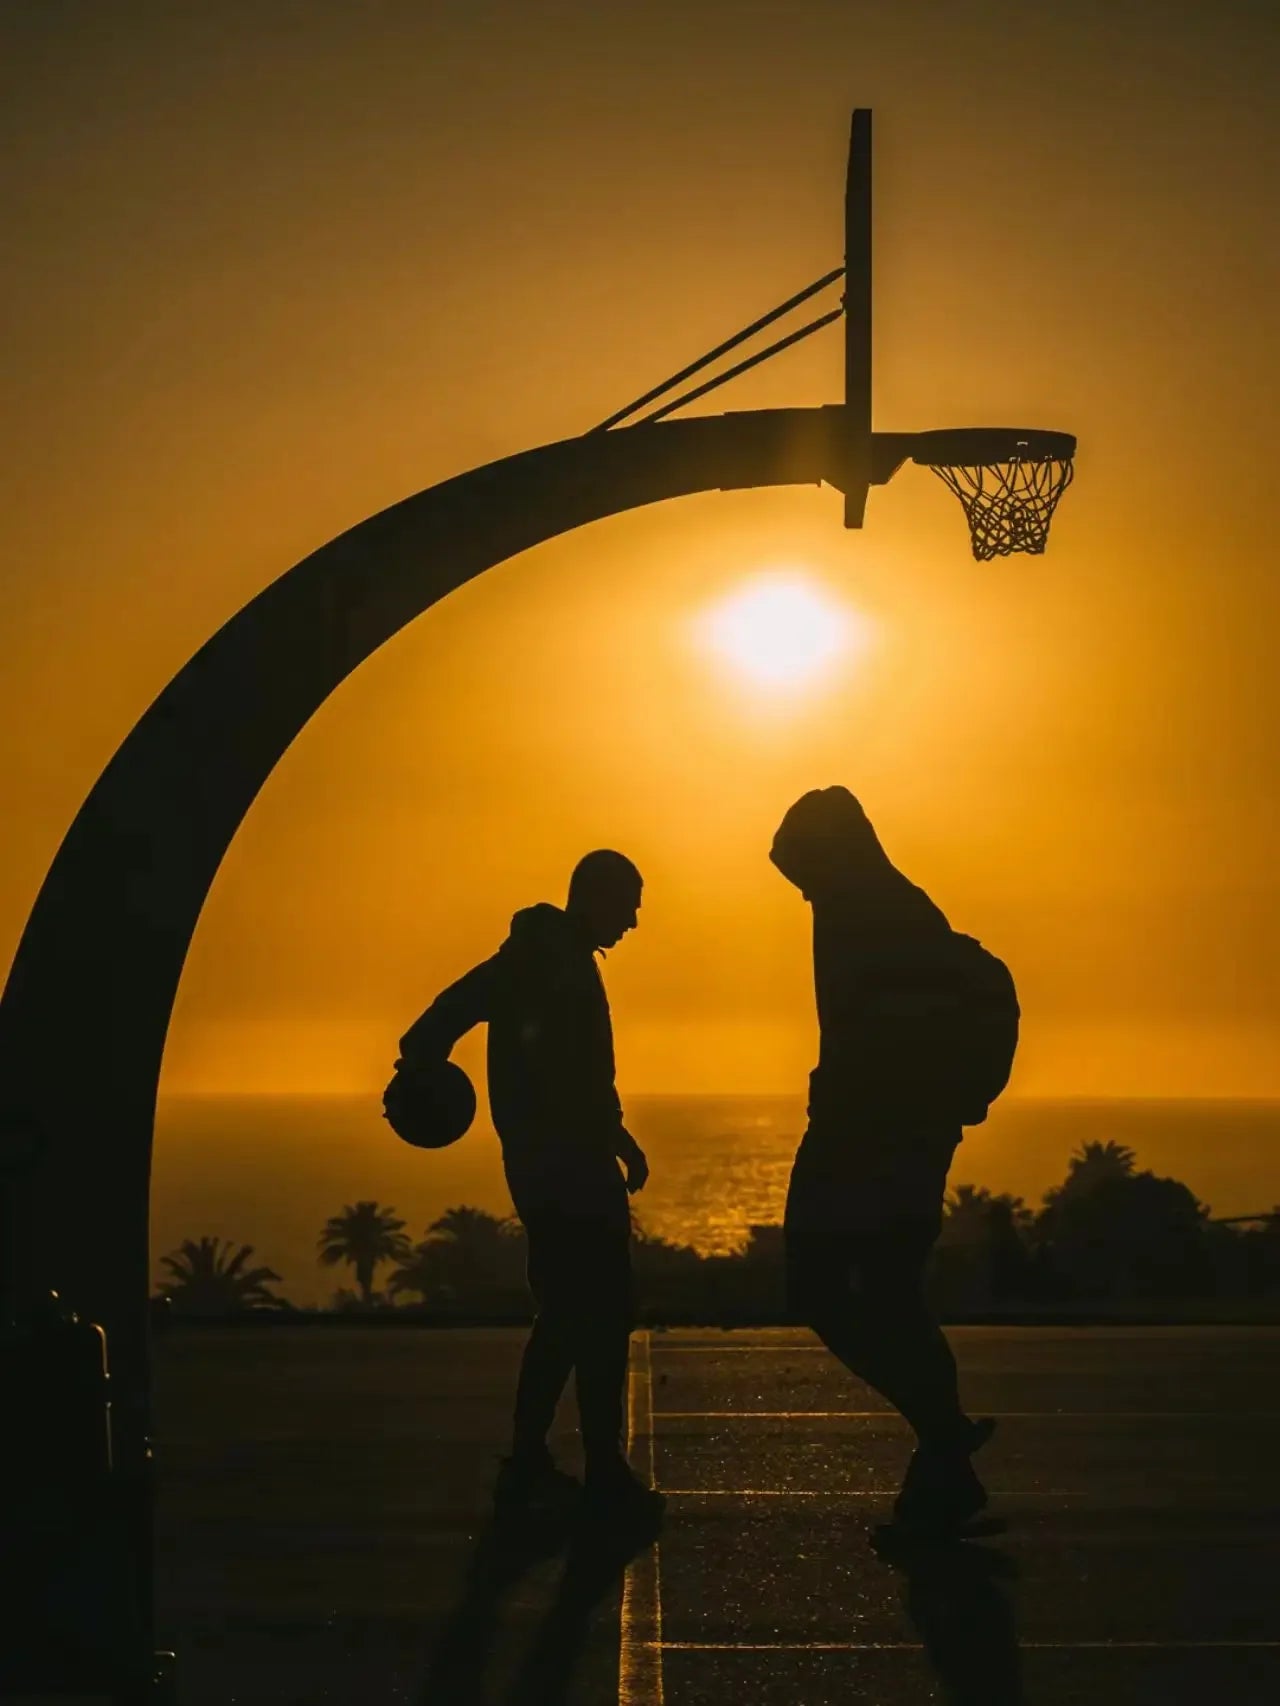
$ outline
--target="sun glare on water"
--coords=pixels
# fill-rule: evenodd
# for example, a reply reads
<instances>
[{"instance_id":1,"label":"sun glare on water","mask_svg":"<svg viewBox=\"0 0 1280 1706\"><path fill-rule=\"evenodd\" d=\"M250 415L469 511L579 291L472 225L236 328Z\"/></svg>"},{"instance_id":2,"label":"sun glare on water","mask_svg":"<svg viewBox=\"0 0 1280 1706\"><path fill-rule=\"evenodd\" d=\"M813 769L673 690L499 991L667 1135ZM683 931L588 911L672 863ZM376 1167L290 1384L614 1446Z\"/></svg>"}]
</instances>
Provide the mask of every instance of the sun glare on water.
<instances>
[{"instance_id":1,"label":"sun glare on water","mask_svg":"<svg viewBox=\"0 0 1280 1706\"><path fill-rule=\"evenodd\" d=\"M800 572L779 572L756 576L704 614L699 625L704 642L751 683L777 690L792 690L813 685L830 673L837 662L858 651L865 636L863 624L853 611L839 604Z\"/></svg>"}]
</instances>

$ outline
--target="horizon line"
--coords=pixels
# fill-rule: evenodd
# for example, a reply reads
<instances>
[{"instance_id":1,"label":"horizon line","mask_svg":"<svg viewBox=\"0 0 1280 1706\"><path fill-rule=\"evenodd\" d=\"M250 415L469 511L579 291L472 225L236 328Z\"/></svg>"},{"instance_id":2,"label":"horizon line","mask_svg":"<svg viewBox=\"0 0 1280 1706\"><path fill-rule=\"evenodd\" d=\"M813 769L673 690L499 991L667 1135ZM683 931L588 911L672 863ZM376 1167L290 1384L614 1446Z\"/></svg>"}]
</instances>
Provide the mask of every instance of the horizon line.
<instances>
[{"instance_id":1,"label":"horizon line","mask_svg":"<svg viewBox=\"0 0 1280 1706\"><path fill-rule=\"evenodd\" d=\"M1083 1093L1059 1092L1009 1094L993 1107L1060 1105L1168 1104L1173 1105L1234 1103L1252 1105L1280 1105L1280 1091L1239 1093L1223 1092L1170 1093L1156 1092ZM180 1088L160 1091L158 1101L231 1099L352 1100L381 1097L381 1089L372 1087L330 1088L220 1088ZM650 1100L743 1100L804 1102L806 1091L722 1089L708 1090L665 1090L635 1089L623 1092L625 1099Z\"/></svg>"}]
</instances>

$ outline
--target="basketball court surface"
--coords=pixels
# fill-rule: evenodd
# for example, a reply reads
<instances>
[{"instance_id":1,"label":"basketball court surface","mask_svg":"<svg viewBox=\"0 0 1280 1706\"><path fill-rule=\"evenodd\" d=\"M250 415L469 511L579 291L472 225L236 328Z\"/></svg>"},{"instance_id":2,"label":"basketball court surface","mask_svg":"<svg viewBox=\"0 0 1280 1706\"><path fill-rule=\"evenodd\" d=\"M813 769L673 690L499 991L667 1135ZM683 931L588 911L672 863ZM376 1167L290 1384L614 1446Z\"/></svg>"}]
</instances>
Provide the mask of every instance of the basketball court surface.
<instances>
[{"instance_id":1,"label":"basketball court surface","mask_svg":"<svg viewBox=\"0 0 1280 1706\"><path fill-rule=\"evenodd\" d=\"M874 1524L885 1517L910 1447L907 1430L868 1389L855 1386L807 1334L653 1335L641 1346L632 1380L637 1457L669 1495L667 1530L656 1551L633 1565L622 1612L622 1701L690 1706L748 1698L823 1705L854 1701L1164 1701L1215 1697L1248 1702L1280 1698L1280 1538L1275 1457L1278 1336L1228 1332L967 1330L955 1334L971 1408L1001 1420L981 1467L1009 1532L993 1540L882 1560L868 1542Z\"/></svg>"},{"instance_id":2,"label":"basketball court surface","mask_svg":"<svg viewBox=\"0 0 1280 1706\"><path fill-rule=\"evenodd\" d=\"M999 1416L999 1430L980 1460L1006 1535L909 1559L881 1558L871 1546L911 1447L903 1425L800 1331L638 1333L631 1385L632 1458L669 1496L662 1538L618 1577L575 1596L561 1549L495 1571L484 1564L489 1487L504 1442L522 1333L512 1330L274 1328L176 1330L161 1341L158 1414L161 1637L176 1648L182 1706L370 1706L564 1701L566 1706L689 1706L979 1703L985 1706L1155 1706L1218 1700L1254 1706L1280 1699L1280 1477L1274 1443L1280 1418L1280 1328L960 1328L952 1334L971 1408ZM564 1412L559 1452L572 1463L572 1412Z\"/></svg>"}]
</instances>

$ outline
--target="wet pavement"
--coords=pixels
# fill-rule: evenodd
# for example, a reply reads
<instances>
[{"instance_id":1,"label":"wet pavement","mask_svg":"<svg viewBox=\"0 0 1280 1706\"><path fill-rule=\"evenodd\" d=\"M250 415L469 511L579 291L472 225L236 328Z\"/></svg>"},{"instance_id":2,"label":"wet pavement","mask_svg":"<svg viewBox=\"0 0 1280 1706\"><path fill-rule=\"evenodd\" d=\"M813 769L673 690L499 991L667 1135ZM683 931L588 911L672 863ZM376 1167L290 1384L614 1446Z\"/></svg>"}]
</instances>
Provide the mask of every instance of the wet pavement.
<instances>
[{"instance_id":1,"label":"wet pavement","mask_svg":"<svg viewBox=\"0 0 1280 1706\"><path fill-rule=\"evenodd\" d=\"M274 1328L173 1331L159 1345L157 1399L162 1636L178 1649L182 1706L381 1706L382 1702L562 1706L719 1706L723 1703L1040 1706L1223 1702L1253 1706L1280 1698L1280 1329L957 1329L953 1335L970 1409L1000 1417L980 1464L1008 1533L977 1543L886 1558L872 1547L911 1448L907 1429L800 1332L668 1332L637 1335L631 1391L634 1460L669 1496L661 1544L621 1569L567 1558L552 1536L496 1547L488 1523L488 1489L505 1437L521 1334L510 1330ZM572 1466L571 1416L565 1415L559 1448Z\"/></svg>"},{"instance_id":2,"label":"wet pavement","mask_svg":"<svg viewBox=\"0 0 1280 1706\"><path fill-rule=\"evenodd\" d=\"M953 1332L970 1410L1000 1417L979 1465L1008 1531L995 1539L884 1557L873 1546L911 1449L908 1430L801 1333L654 1334L638 1367L656 1482L670 1495L667 1524L645 1588L623 1626L624 1670L636 1668L632 1646L651 1655L634 1705L701 1706L731 1701L919 1703L949 1701L988 1705L1229 1700L1237 1706L1280 1700L1280 1474L1274 1450L1280 1419L1280 1333L1266 1329L969 1329Z\"/></svg>"}]
</instances>

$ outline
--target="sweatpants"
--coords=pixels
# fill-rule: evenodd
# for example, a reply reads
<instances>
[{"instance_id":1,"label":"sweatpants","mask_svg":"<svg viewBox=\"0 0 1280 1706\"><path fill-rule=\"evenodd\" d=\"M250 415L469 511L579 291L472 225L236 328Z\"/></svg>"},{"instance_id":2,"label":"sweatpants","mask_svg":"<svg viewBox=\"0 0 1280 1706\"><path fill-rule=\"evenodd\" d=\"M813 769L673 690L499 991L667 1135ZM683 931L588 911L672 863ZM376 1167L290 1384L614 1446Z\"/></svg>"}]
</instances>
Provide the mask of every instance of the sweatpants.
<instances>
[{"instance_id":1,"label":"sweatpants","mask_svg":"<svg viewBox=\"0 0 1280 1706\"><path fill-rule=\"evenodd\" d=\"M821 1149L802 1143L792 1175L785 1218L788 1301L793 1316L811 1327L833 1354L857 1377L875 1389L906 1418L923 1443L944 1445L968 1426L959 1399L957 1370L950 1346L924 1301L924 1276L939 1231L948 1147L933 1143L915 1181L906 1145L894 1178L885 1170L867 1177L859 1191L856 1163L824 1144Z\"/></svg>"},{"instance_id":2,"label":"sweatpants","mask_svg":"<svg viewBox=\"0 0 1280 1706\"><path fill-rule=\"evenodd\" d=\"M578 1203L571 1209L548 1203L523 1206L520 1214L528 1241L528 1280L536 1306L535 1320L523 1354L515 1406L513 1453L517 1455L540 1455L570 1374L574 1374L582 1440L588 1478L615 1470L624 1452L625 1391L634 1307L630 1251L630 1215L620 1177L618 1199L610 1193L594 1213Z\"/></svg>"}]
</instances>

